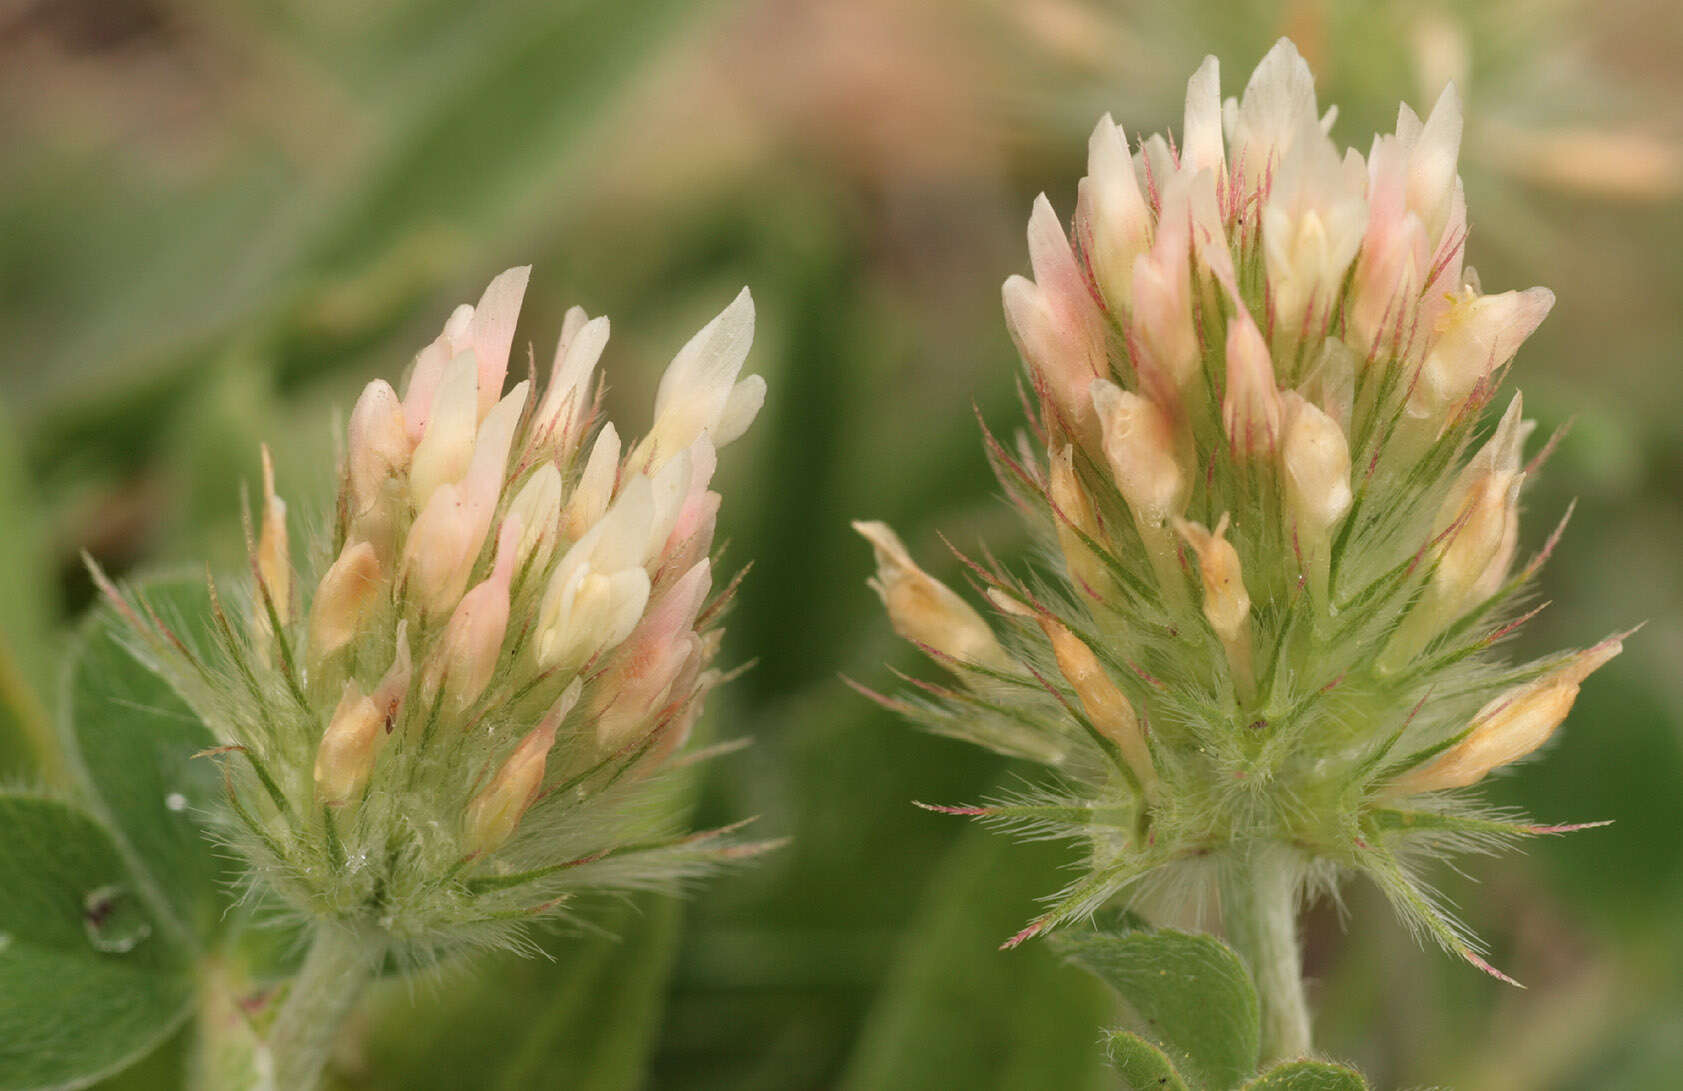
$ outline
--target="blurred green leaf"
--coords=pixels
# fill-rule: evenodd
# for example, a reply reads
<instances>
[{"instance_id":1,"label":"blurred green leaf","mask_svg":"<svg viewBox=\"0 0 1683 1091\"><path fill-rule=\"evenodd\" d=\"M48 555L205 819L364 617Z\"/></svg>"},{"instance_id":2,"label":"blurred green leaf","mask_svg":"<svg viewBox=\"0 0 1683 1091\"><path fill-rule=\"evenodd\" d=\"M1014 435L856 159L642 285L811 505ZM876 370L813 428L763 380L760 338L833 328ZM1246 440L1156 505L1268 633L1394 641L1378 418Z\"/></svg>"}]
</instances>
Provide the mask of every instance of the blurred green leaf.
<instances>
[{"instance_id":1,"label":"blurred green leaf","mask_svg":"<svg viewBox=\"0 0 1683 1091\"><path fill-rule=\"evenodd\" d=\"M62 763L43 700L41 678L50 677L53 576L49 569L42 524L20 456L15 427L0 405L0 516L6 528L0 535L0 779L36 774L55 781L62 776Z\"/></svg>"},{"instance_id":2,"label":"blurred green leaf","mask_svg":"<svg viewBox=\"0 0 1683 1091\"><path fill-rule=\"evenodd\" d=\"M517 1091L538 1087L563 1087L580 1091L628 1091L643 1086L649 1051L658 1028L683 908L676 899L647 895L613 913L588 914L593 935L547 939L532 955L505 954L491 960L442 969L445 981L396 980L382 985L371 1003L369 1030L360 1048L360 1063L337 1074L341 1088L450 1091L469 1086L487 1091Z\"/></svg>"},{"instance_id":3,"label":"blurred green leaf","mask_svg":"<svg viewBox=\"0 0 1683 1091\"><path fill-rule=\"evenodd\" d=\"M216 743L206 727L166 683L131 654L123 621L103 607L86 623L71 657L62 709L64 733L85 774L97 807L108 821L146 899L164 913L178 940L196 949L221 929L235 874L232 863L206 838L205 816L220 806L222 789L215 762L193 756ZM160 618L190 645L204 646L197 634L210 617L208 591L203 578L168 577L137 584Z\"/></svg>"},{"instance_id":4,"label":"blurred green leaf","mask_svg":"<svg viewBox=\"0 0 1683 1091\"><path fill-rule=\"evenodd\" d=\"M840 1087L852 1091L965 1088L971 1091L1033 1087L1073 1089L1113 1087L1098 1041L1097 1029L1109 1016L1103 991L1059 964L1044 945L1032 944L1006 952L998 948L1033 911L1033 896L1044 893L1059 846L1016 844L995 832L973 826L930 878L926 903L880 993Z\"/></svg>"},{"instance_id":5,"label":"blurred green leaf","mask_svg":"<svg viewBox=\"0 0 1683 1091\"><path fill-rule=\"evenodd\" d=\"M108 832L90 815L63 802L18 795L0 795L0 954L0 1089L84 1085L127 1065L159 1045L187 1015L193 991L181 948L144 900Z\"/></svg>"},{"instance_id":6,"label":"blurred green leaf","mask_svg":"<svg viewBox=\"0 0 1683 1091\"><path fill-rule=\"evenodd\" d=\"M1368 1085L1359 1072L1339 1064L1316 1061L1295 1061L1276 1066L1244 1085L1243 1091L1366 1091Z\"/></svg>"},{"instance_id":7,"label":"blurred green leaf","mask_svg":"<svg viewBox=\"0 0 1683 1091\"><path fill-rule=\"evenodd\" d=\"M1164 929L1135 928L1125 931L1062 932L1049 941L1067 959L1101 978L1123 996L1138 1015L1144 1035L1162 1047L1178 1069L1203 1088L1228 1089L1255 1071L1259 1051L1260 1017L1256 991L1239 957L1216 937Z\"/></svg>"},{"instance_id":8,"label":"blurred green leaf","mask_svg":"<svg viewBox=\"0 0 1683 1091\"><path fill-rule=\"evenodd\" d=\"M1128 1031L1119 1030L1110 1032L1106 1038L1106 1051L1111 1064L1133 1091L1187 1091L1187 1087L1166 1055L1155 1045Z\"/></svg>"}]
</instances>

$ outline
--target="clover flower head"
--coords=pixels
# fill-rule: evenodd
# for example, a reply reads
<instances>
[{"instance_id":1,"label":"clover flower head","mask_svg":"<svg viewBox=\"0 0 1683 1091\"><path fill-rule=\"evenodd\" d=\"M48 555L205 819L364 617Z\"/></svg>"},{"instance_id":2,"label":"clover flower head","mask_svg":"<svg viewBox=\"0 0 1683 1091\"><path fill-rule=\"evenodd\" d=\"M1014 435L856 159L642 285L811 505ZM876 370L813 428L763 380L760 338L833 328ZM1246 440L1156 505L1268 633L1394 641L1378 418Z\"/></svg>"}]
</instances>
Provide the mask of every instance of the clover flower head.
<instances>
[{"instance_id":1,"label":"clover flower head","mask_svg":"<svg viewBox=\"0 0 1683 1091\"><path fill-rule=\"evenodd\" d=\"M514 268L493 280L476 306L460 306L416 358L400 393L383 379L368 383L350 414L330 536L297 551L266 447L258 531L250 537L250 578L227 599L211 581L206 618L166 624L141 589L105 588L131 623L137 649L165 673L218 737L228 788L230 841L253 863L252 876L306 916L376 930L417 957L452 945L511 941L524 921L563 910L579 892L669 885L757 847L736 842L727 830L683 834L661 772L675 768L708 691L718 684L719 619L735 588L714 579L713 533L721 496L710 488L719 448L742 435L764 401L764 380L740 376L753 334L754 306L746 289L681 349L662 379L648 435L626 450L613 424L602 422L597 365L608 340L609 320L569 310L544 387L529 376L504 389L528 268Z\"/></svg>"},{"instance_id":2,"label":"clover flower head","mask_svg":"<svg viewBox=\"0 0 1683 1091\"><path fill-rule=\"evenodd\" d=\"M999 615L993 623L919 567L886 525L857 524L877 551L877 586L896 627L956 676L886 703L935 730L1050 766L1056 777L1041 790L958 811L1038 836L1070 837L1085 846L1085 869L1016 940L1122 901L1153 906L1204 898L1222 861L1263 855L1287 861L1297 891L1329 888L1343 871L1370 875L1417 930L1484 967L1478 944L1418 876L1424 859L1562 830L1489 809L1464 789L1539 748L1566 716L1584 678L1620 650L1619 639L1521 666L1504 665L1492 649L1520 623L1527 588L1553 543L1516 570L1521 491L1543 457L1525 458L1529 426L1517 394L1493 424L1486 413L1517 351L1554 302L1544 287L1487 295L1464 258L1469 223L1456 163L1463 122L1453 87L1423 120L1406 106L1366 154L1334 144L1304 59L1283 39L1264 57L1239 97L1221 100L1216 59L1209 57L1190 79L1179 142L1157 134L1133 144L1108 115L1094 129L1069 231L1041 196L1027 224L1031 275L1004 282L1004 316L1037 398L1031 434L1013 448L987 437L997 476L1043 542L1045 563L1024 574L967 562Z\"/></svg>"}]
</instances>

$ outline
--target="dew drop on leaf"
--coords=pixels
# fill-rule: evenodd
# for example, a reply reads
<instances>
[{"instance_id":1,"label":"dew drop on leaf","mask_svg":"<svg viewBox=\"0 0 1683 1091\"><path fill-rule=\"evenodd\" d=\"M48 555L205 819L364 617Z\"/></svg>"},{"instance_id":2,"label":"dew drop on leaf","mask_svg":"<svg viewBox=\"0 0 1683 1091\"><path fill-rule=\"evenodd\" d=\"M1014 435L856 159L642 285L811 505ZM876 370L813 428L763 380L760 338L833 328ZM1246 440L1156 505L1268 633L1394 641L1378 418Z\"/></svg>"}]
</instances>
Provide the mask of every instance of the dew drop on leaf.
<instances>
[{"instance_id":1,"label":"dew drop on leaf","mask_svg":"<svg viewBox=\"0 0 1683 1091\"><path fill-rule=\"evenodd\" d=\"M105 953L122 954L131 951L151 934L151 926L143 906L133 892L122 886L112 885L98 888L87 893L83 900L83 923L90 943L97 949Z\"/></svg>"},{"instance_id":2,"label":"dew drop on leaf","mask_svg":"<svg viewBox=\"0 0 1683 1091\"><path fill-rule=\"evenodd\" d=\"M185 809L187 802L186 796L179 792L172 792L165 796L164 805L170 812L179 812Z\"/></svg>"}]
</instances>

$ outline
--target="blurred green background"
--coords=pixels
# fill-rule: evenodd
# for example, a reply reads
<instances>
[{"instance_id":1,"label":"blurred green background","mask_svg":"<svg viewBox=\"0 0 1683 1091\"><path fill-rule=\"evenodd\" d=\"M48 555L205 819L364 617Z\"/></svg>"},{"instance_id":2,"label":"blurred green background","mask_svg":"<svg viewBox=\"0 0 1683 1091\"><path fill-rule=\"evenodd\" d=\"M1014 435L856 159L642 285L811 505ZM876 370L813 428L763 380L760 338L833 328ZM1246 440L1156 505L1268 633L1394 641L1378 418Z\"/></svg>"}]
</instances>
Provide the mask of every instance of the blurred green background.
<instances>
[{"instance_id":1,"label":"blurred green background","mask_svg":"<svg viewBox=\"0 0 1683 1091\"><path fill-rule=\"evenodd\" d=\"M1107 109L1134 134L1178 124L1185 78L1206 51L1220 55L1230 94L1277 35L1292 34L1341 112L1334 136L1363 148L1402 98L1424 108L1453 77L1470 115L1462 161L1474 231L1469 252L1489 289L1549 284L1560 301L1513 371L1544 428L1575 424L1528 498L1527 541L1535 548L1574 496L1578 514L1542 585L1551 602L1515 654L1583 644L1643 618L1649 625L1589 687L1556 747L1491 794L1549 820L1616 819L1615 824L1441 877L1523 992L1414 945L1375 893L1356 884L1306 921L1319 1044L1387 1087L1443 1084L1477 1090L1678 1087L1683 1065L1683 216L1683 22L1670 0L1507 0L1480 4L1074 0L498 0L0 0L0 779L62 782L51 726L63 639L90 600L81 551L118 571L239 554L239 488L256 477L258 439L272 443L293 502L325 511L334 419L370 376L397 374L450 310L507 265L536 265L520 335L542 354L570 303L613 317L610 408L622 431L638 432L665 359L744 282L754 287L761 323L750 365L771 382L765 414L723 463L723 527L734 561L756 561L728 636L730 657L758 665L712 701L708 731L755 745L714 765L698 807L703 822L760 814L759 830L793 844L678 901L643 899L601 910L606 931L549 937L553 961L505 959L378 995L336 1064L341 1088L1103 1088L1097 1027L1113 1015L1101 990L1039 949L995 951L1059 882L1065 847L1016 844L908 801L970 802L1022 772L969 747L920 735L845 689L839 674L886 686L887 664L914 667L862 585L869 559L848 518L888 518L926 559L945 558L936 533L1010 557L1024 542L987 475L971 403L1002 431L1014 427L1017 364L998 312L999 281L1026 265L1021 228L1037 191L1068 214L1093 119ZM179 1080L186 1033L112 1086L169 1087Z\"/></svg>"}]
</instances>

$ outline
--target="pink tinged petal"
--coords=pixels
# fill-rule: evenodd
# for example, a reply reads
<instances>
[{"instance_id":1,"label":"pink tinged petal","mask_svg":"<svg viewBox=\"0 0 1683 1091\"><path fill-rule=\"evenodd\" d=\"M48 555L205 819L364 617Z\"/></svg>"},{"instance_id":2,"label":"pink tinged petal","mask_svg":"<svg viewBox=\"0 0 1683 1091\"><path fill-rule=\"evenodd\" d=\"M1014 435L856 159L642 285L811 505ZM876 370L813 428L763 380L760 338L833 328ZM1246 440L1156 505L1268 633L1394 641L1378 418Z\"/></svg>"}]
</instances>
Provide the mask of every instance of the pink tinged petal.
<instances>
[{"instance_id":1,"label":"pink tinged petal","mask_svg":"<svg viewBox=\"0 0 1683 1091\"><path fill-rule=\"evenodd\" d=\"M717 458L714 446L703 437L690 448L691 469L688 492L683 498L675 521L660 553L669 559L672 552L692 540L702 528L704 522L710 522L719 507L718 494L709 491L708 486L717 467Z\"/></svg>"},{"instance_id":2,"label":"pink tinged petal","mask_svg":"<svg viewBox=\"0 0 1683 1091\"><path fill-rule=\"evenodd\" d=\"M649 534L642 556L642 563L652 571L658 566L661 553L677 522L682 505L690 490L694 472L694 445L665 462L649 481L654 503L654 514L649 527ZM696 443L706 443L706 451L710 456L712 447L703 434Z\"/></svg>"},{"instance_id":3,"label":"pink tinged petal","mask_svg":"<svg viewBox=\"0 0 1683 1091\"><path fill-rule=\"evenodd\" d=\"M1141 356L1139 363L1142 378L1154 399L1166 406L1178 405L1180 393L1196 374L1201 355L1191 305L1189 181L1177 175L1163 194L1162 212L1152 250L1136 259L1133 284L1134 297L1133 330Z\"/></svg>"},{"instance_id":4,"label":"pink tinged petal","mask_svg":"<svg viewBox=\"0 0 1683 1091\"><path fill-rule=\"evenodd\" d=\"M1242 305L1229 323L1226 349L1227 371L1223 407L1223 422L1231 448L1236 455L1253 457L1270 453L1278 448L1281 432L1281 406L1270 355L1257 327Z\"/></svg>"},{"instance_id":5,"label":"pink tinged petal","mask_svg":"<svg viewBox=\"0 0 1683 1091\"><path fill-rule=\"evenodd\" d=\"M423 691L429 700L442 689L448 703L459 711L471 705L486 689L492 679L506 632L510 607L509 596L520 532L518 519L505 522L499 541L495 566L488 578L465 594L457 605L430 658L423 679Z\"/></svg>"},{"instance_id":6,"label":"pink tinged petal","mask_svg":"<svg viewBox=\"0 0 1683 1091\"><path fill-rule=\"evenodd\" d=\"M1207 57L1189 80L1187 87L1181 154L1181 168L1189 174L1208 169L1215 178L1225 176L1225 158L1223 148L1222 113L1219 84L1219 62L1213 55Z\"/></svg>"},{"instance_id":7,"label":"pink tinged petal","mask_svg":"<svg viewBox=\"0 0 1683 1091\"><path fill-rule=\"evenodd\" d=\"M659 707L687 662L697 654L700 643L692 628L711 587L710 564L703 559L688 571L654 603L634 633L618 648L598 685L593 703L599 744L610 750L629 740Z\"/></svg>"},{"instance_id":8,"label":"pink tinged petal","mask_svg":"<svg viewBox=\"0 0 1683 1091\"><path fill-rule=\"evenodd\" d=\"M419 443L431 418L435 396L443 380L446 368L451 360L471 347L468 341L468 331L472 322L474 308L463 303L450 315L441 333L416 357L404 395L404 412L411 447Z\"/></svg>"},{"instance_id":9,"label":"pink tinged petal","mask_svg":"<svg viewBox=\"0 0 1683 1091\"><path fill-rule=\"evenodd\" d=\"M402 407L393 388L382 379L368 383L354 406L348 424L347 461L354 515L361 515L383 498L385 483L405 470L411 451Z\"/></svg>"},{"instance_id":10,"label":"pink tinged petal","mask_svg":"<svg viewBox=\"0 0 1683 1091\"><path fill-rule=\"evenodd\" d=\"M490 281L474 311L470 333L473 350L478 362L478 390L476 419L482 419L499 400L507 372L510 351L531 267L523 266L507 270Z\"/></svg>"},{"instance_id":11,"label":"pink tinged petal","mask_svg":"<svg viewBox=\"0 0 1683 1091\"><path fill-rule=\"evenodd\" d=\"M1078 209L1087 256L1097 282L1112 311L1123 314L1131 309L1130 292L1135 259L1150 246L1152 230L1151 215L1138 183L1122 129L1107 114L1097 123L1089 140L1088 175L1083 181Z\"/></svg>"},{"instance_id":12,"label":"pink tinged petal","mask_svg":"<svg viewBox=\"0 0 1683 1091\"><path fill-rule=\"evenodd\" d=\"M1045 379L1059 407L1078 432L1090 431L1092 423L1085 397L1086 386L1109 370L1101 316L1074 257L1063 228L1044 193L1036 199L1028 227L1028 246L1035 279L1032 283L1020 277L1008 278L1002 291L1008 328L1026 362Z\"/></svg>"},{"instance_id":13,"label":"pink tinged petal","mask_svg":"<svg viewBox=\"0 0 1683 1091\"><path fill-rule=\"evenodd\" d=\"M1219 202L1217 176L1210 171L1201 170L1192 176L1187 194L1192 244L1201 274L1211 278L1229 292L1235 292L1237 288L1233 263Z\"/></svg>"},{"instance_id":14,"label":"pink tinged petal","mask_svg":"<svg viewBox=\"0 0 1683 1091\"><path fill-rule=\"evenodd\" d=\"M438 487L411 527L405 546L402 569L405 586L429 614L441 614L453 608L460 599L480 545L458 486L448 484Z\"/></svg>"},{"instance_id":15,"label":"pink tinged petal","mask_svg":"<svg viewBox=\"0 0 1683 1091\"><path fill-rule=\"evenodd\" d=\"M425 510L439 486L461 482L473 457L474 438L477 430L478 366L472 352L455 356L445 368L443 378L433 399L425 433L415 449L410 468L410 496L416 510Z\"/></svg>"}]
</instances>

